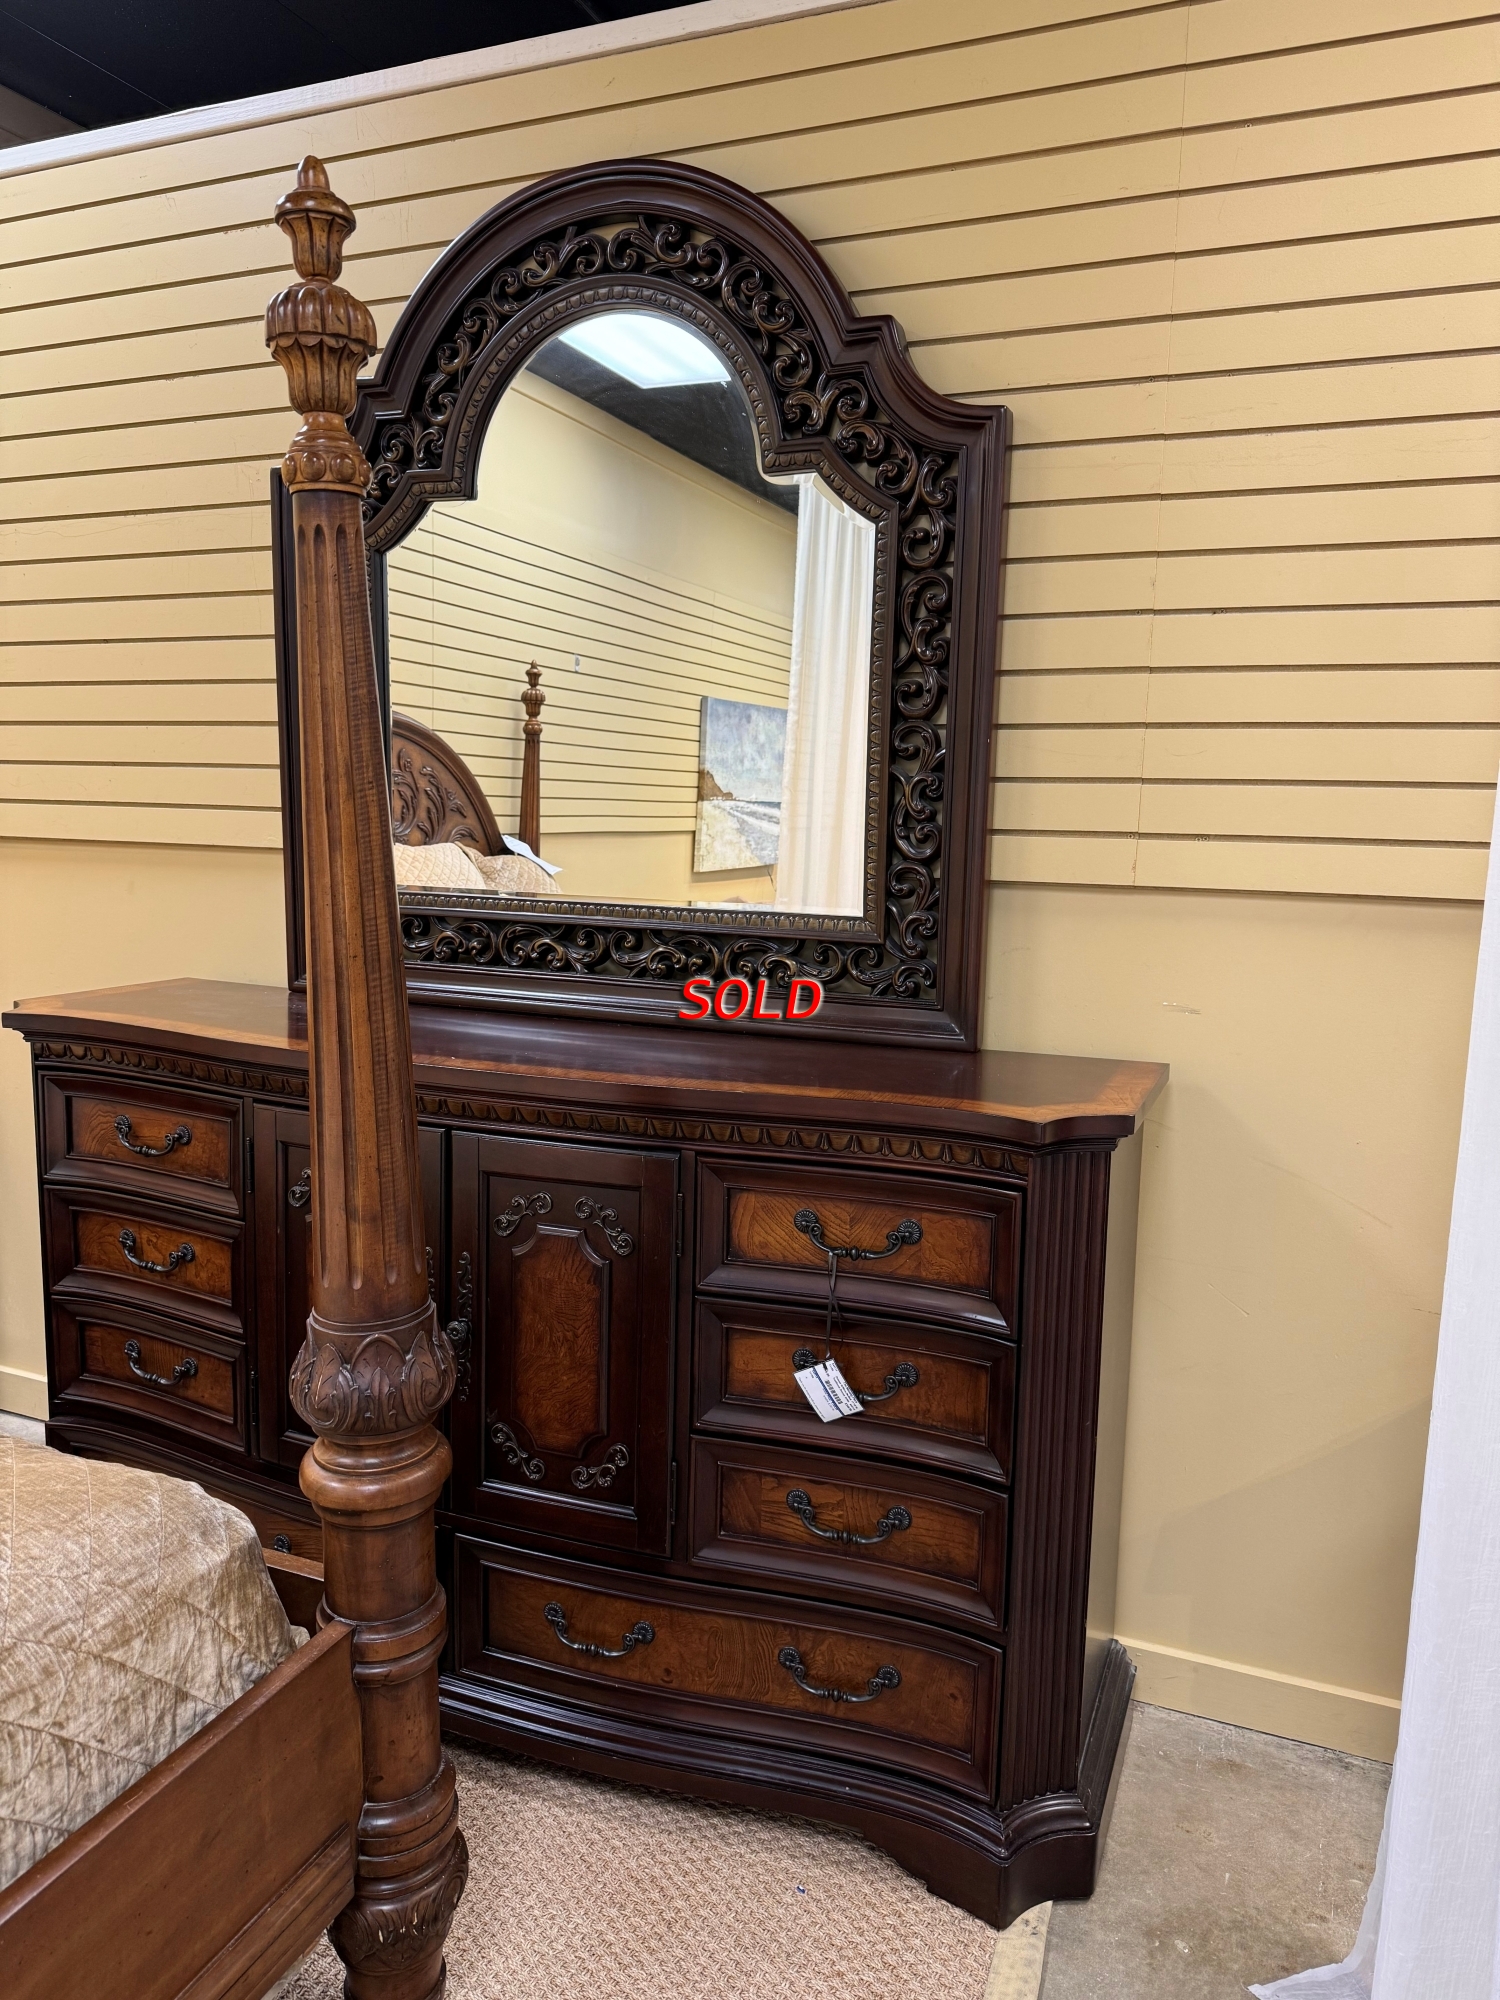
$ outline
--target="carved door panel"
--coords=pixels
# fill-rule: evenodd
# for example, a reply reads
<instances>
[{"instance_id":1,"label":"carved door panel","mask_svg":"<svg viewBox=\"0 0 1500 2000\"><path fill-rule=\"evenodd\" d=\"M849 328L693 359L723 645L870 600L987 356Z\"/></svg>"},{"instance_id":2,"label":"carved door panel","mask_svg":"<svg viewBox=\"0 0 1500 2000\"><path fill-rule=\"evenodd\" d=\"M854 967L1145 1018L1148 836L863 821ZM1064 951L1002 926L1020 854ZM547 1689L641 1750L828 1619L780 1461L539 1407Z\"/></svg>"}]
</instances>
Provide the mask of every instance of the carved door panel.
<instances>
[{"instance_id":1,"label":"carved door panel","mask_svg":"<svg viewBox=\"0 0 1500 2000\"><path fill-rule=\"evenodd\" d=\"M461 1134L453 1135L454 1249L471 1254L475 1289L474 1379L453 1405L456 1507L463 1513L580 1543L664 1551L669 1547L670 1398L676 1206L676 1157L581 1145Z\"/></svg>"},{"instance_id":2,"label":"carved door panel","mask_svg":"<svg viewBox=\"0 0 1500 2000\"><path fill-rule=\"evenodd\" d=\"M260 1456L274 1463L296 1467L313 1438L291 1406L288 1388L291 1365L304 1340L309 1309L310 1193L311 1164L308 1115L305 1110L257 1104L253 1111L253 1197L255 1218L256 1330L251 1394L259 1409ZM445 1268L442 1128L420 1126L419 1136L423 1197L434 1277L439 1279Z\"/></svg>"}]
</instances>

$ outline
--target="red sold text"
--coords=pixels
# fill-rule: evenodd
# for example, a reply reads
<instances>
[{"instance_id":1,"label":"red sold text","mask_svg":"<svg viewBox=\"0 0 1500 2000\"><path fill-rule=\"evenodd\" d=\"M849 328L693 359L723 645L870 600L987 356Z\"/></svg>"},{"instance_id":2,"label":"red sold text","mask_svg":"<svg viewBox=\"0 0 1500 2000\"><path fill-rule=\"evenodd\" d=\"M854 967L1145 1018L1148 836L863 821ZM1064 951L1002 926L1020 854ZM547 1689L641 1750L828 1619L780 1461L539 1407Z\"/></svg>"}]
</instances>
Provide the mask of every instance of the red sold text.
<instances>
[{"instance_id":1,"label":"red sold text","mask_svg":"<svg viewBox=\"0 0 1500 2000\"><path fill-rule=\"evenodd\" d=\"M702 1020L712 1016L728 1021L746 1018L758 1021L805 1020L816 1014L823 1004L824 990L819 980L807 977L793 978L788 989L772 989L771 982L762 976L753 985L745 978L737 976L722 980L717 987L706 976L689 980L683 988L683 998L692 1004L678 1011L680 1020ZM785 997L785 1009L778 1003Z\"/></svg>"}]
</instances>

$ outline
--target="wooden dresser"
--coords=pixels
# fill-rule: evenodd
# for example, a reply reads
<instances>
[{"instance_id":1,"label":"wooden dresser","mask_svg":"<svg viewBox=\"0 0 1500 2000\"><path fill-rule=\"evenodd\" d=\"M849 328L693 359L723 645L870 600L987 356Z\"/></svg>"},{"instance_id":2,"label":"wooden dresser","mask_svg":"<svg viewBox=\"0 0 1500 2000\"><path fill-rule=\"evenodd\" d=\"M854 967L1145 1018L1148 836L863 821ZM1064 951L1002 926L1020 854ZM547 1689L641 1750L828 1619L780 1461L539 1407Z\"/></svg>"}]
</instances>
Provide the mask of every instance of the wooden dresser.
<instances>
[{"instance_id":1,"label":"wooden dresser","mask_svg":"<svg viewBox=\"0 0 1500 2000\"><path fill-rule=\"evenodd\" d=\"M415 1006L412 1015L432 1280L461 1361L451 1420L455 1470L441 1522L454 1620L443 1693L450 1729L582 1769L855 1825L951 1899L996 1922L1045 1897L1088 1893L1133 1671L1111 1635L1139 1144L1129 1142L1165 1072L1153 1064L854 1046ZM34 1047L53 1444L191 1475L245 1507L266 1539L316 1563L321 1534L295 1483L307 1436L288 1402L287 1376L307 1319L308 1120L303 1002L276 989L185 981L31 1001L5 1017ZM794 1378L827 1351L830 1247L886 1254L839 1260L831 1346L862 1412L823 1423Z\"/></svg>"}]
</instances>

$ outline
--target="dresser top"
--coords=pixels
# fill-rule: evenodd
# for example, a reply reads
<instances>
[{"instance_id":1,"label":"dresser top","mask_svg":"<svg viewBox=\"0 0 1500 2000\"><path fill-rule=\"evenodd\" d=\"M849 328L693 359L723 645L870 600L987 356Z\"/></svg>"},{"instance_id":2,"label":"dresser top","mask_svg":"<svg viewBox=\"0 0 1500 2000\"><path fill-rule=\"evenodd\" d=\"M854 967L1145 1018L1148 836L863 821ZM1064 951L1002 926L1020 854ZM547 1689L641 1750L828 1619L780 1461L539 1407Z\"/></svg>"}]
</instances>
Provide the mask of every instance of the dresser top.
<instances>
[{"instance_id":1,"label":"dresser top","mask_svg":"<svg viewBox=\"0 0 1500 2000\"><path fill-rule=\"evenodd\" d=\"M422 1094L494 1089L509 1078L523 1096L652 1111L721 1108L723 1116L795 1121L820 1120L965 1134L1025 1145L1128 1136L1168 1076L1159 1063L1001 1051L953 1052L818 1040L417 1005L410 1010L418 1087ZM80 1038L170 1049L218 1063L306 1069L306 1006L302 994L257 985L182 979L30 999L3 1015L3 1024L33 1038Z\"/></svg>"}]
</instances>

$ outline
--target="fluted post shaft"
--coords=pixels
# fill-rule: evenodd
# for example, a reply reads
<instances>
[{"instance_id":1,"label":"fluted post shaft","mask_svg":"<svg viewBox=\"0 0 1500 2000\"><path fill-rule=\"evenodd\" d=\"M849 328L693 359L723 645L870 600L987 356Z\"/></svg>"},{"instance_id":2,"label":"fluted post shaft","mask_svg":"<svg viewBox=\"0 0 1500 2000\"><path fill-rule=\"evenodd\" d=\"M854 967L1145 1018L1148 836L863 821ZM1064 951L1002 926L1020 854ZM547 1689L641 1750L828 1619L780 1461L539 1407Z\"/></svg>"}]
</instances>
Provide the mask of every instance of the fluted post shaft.
<instances>
[{"instance_id":1,"label":"fluted post shaft","mask_svg":"<svg viewBox=\"0 0 1500 2000\"><path fill-rule=\"evenodd\" d=\"M431 1420L453 1391L454 1360L427 1293L412 1060L392 858L388 782L372 641L361 505L370 470L347 428L358 370L376 343L370 312L337 284L343 243L355 220L311 157L276 215L291 240L299 279L267 307L267 335L303 421L283 464L294 526L307 927L309 1061L312 1147L310 1316L291 1382L294 1405L318 1437L302 1464L300 1481L325 1525L325 1615L352 1623L366 1774L355 1896L329 1933L345 1964L347 2000L436 2000L446 1985L443 1944L468 1868L450 1767L439 1742L437 1669L446 1631L446 1604L436 1577L433 1508L452 1461Z\"/></svg>"}]
</instances>

